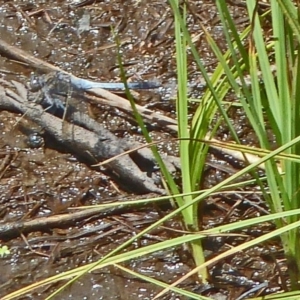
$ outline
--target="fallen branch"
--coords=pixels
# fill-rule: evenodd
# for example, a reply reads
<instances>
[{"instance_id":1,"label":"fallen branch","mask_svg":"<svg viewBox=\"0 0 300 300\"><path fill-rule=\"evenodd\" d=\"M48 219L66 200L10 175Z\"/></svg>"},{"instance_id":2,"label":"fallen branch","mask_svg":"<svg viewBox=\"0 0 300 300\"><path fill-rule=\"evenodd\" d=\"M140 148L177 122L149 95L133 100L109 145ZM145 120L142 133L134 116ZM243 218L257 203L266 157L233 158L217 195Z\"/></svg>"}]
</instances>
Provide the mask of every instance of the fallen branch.
<instances>
[{"instance_id":1,"label":"fallen branch","mask_svg":"<svg viewBox=\"0 0 300 300\"><path fill-rule=\"evenodd\" d=\"M93 163L101 161L122 153L125 144L123 140L116 137L100 124L97 124L97 133L86 129L77 125L66 122L44 111L41 106L31 103L27 101L27 96L25 87L21 83L13 82L17 88L19 93L17 94L10 89L6 89L0 87L0 109L19 111L24 114L34 122L40 126L59 143L77 155ZM140 193L154 192L161 194L165 192L162 189L158 188L152 179L146 175L146 172L142 172L137 164L129 155L124 155L110 162L105 166L114 173L113 174L123 186L130 190L134 189L135 192ZM80 113L81 119L90 120L89 116Z\"/></svg>"},{"instance_id":2,"label":"fallen branch","mask_svg":"<svg viewBox=\"0 0 300 300\"><path fill-rule=\"evenodd\" d=\"M61 228L67 226L71 226L83 220L90 219L98 219L106 217L109 215L118 214L126 212L129 208L128 204L125 206L121 204L110 208L105 208L97 207L89 209L86 209L75 212L71 212L64 214L42 217L37 218L32 220L24 220L2 223L0 225L0 239L7 240L20 236L20 233L25 234L36 231L43 231L55 228ZM108 228L107 223L101 224L103 225L102 230ZM146 205L145 204L134 205L142 207Z\"/></svg>"}]
</instances>

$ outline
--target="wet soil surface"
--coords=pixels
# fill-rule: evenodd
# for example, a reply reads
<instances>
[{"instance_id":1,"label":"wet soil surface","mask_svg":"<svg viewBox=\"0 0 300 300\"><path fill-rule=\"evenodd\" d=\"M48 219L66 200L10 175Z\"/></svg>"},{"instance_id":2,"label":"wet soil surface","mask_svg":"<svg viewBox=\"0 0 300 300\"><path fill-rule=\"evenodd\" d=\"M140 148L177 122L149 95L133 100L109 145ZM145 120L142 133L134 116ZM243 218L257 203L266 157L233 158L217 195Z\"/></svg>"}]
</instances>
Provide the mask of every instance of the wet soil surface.
<instances>
[{"instance_id":1,"label":"wet soil surface","mask_svg":"<svg viewBox=\"0 0 300 300\"><path fill-rule=\"evenodd\" d=\"M17 110L1 108L0 115L1 136L0 141L0 236L2 244L9 248L10 254L0 258L0 297L18 289L46 278L95 261L172 210L169 204L122 208L101 212L93 210L72 212L68 208L137 198L154 196L162 190L159 179L159 173L154 165L150 166L152 174L149 178L149 169L142 171L153 184L148 190L135 189L134 183L126 181L126 177L116 173L115 166L99 169L90 166L98 162L94 154L82 156L74 149L78 146L66 146L62 140L53 138L41 124L32 121ZM113 31L117 33L120 40L122 58L129 81L159 80L163 86L157 90L140 91L134 94L136 102L175 120L174 101L176 94L176 73L174 53L174 29L173 18L169 5L164 1L116 1L34 1L27 3L20 1L0 1L0 36L2 41L74 75L99 81L120 81L116 44ZM250 296L285 290L287 277L279 240L274 240L221 261L210 268L209 285L203 285L193 276L180 286L190 291L216 299L244 299ZM84 276L61 293L56 299L151 299L162 289L139 280L115 267L109 267ZM243 193L225 194L207 200L201 208L205 213L202 222L203 229L268 213L268 209L254 189L246 197ZM168 283L174 282L194 267L193 260L187 247L178 247L143 257L124 265L135 271ZM122 111L103 104L93 105L85 103L82 98L71 100L69 105L90 116L121 141L134 144L145 142L134 120ZM215 5L210 1L189 1L189 28L208 71L212 71L217 63L201 35L200 22L206 26L222 48L226 49ZM256 228L246 229L242 232L244 236L212 237L205 240L207 260L230 248L273 229L273 224L261 224ZM14 80L26 85L32 72L46 72L43 68L18 61L1 52L0 68L1 80L9 82ZM170 221L132 245L127 250L176 237L179 233L170 229L183 229L179 218ZM211 154L211 160L216 164L207 167L204 187L213 185L235 171L235 166L230 165ZM165 141L159 144L160 152L170 157L177 153L177 146L173 139L175 133L160 127L152 127L148 124L153 139ZM234 18L241 28L248 25L242 1L228 1ZM201 90L197 88L200 81L199 73L191 60L189 71L191 96L200 98ZM33 291L18 299L43 299L62 284L58 283ZM236 126L241 127L245 122L242 112L236 109L232 114L235 118ZM240 130L240 136L247 145L255 143L245 128ZM173 293L168 293L163 299L186 299ZM228 139L226 129L220 128L220 139ZM264 284L251 294L247 292L260 284ZM142 164L131 158L140 168Z\"/></svg>"}]
</instances>

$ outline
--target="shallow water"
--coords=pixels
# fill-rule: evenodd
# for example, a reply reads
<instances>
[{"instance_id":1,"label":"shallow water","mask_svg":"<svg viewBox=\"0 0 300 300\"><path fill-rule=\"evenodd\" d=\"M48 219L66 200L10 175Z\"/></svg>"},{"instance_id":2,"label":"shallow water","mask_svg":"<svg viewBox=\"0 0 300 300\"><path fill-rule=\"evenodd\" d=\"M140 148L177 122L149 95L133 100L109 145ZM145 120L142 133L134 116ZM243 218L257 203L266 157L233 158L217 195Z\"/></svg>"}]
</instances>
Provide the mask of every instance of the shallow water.
<instances>
[{"instance_id":1,"label":"shallow water","mask_svg":"<svg viewBox=\"0 0 300 300\"><path fill-rule=\"evenodd\" d=\"M37 1L26 4L22 1L0 1L0 37L6 42L80 77L103 81L121 81L117 58L117 47L111 27L119 35L122 57L129 81L157 79L162 82L162 88L152 91L140 91L136 96L136 101L175 118L174 98L176 94L176 79L173 18L169 7L164 0L151 3L143 1L93 1L87 5L72 1ZM1 110L0 117L1 136L0 141L1 174L0 179L1 223L27 221L66 213L69 207L95 204L118 198L131 198L136 197L119 190L110 177L90 167L43 135L42 129L25 118L15 127L19 114ZM14 237L2 237L2 243L9 247L11 254L0 260L0 266L3 271L0 280L0 296L48 277L94 261L118 246L129 238L172 209L167 205L162 207L152 207L117 213L99 218L87 218L72 224L60 224L47 229L43 227ZM217 299L235 299L257 284L273 278L266 292L280 290L280 276L276 270L276 259L281 258L275 241L273 245L263 245L222 261L210 269L210 285L202 286L194 276L183 283L182 288ZM140 281L113 266L85 276L60 294L59 299L152 299L161 289L148 283ZM243 194L217 196L206 201L201 209L205 212L202 227L206 229L221 224L264 214L267 208L258 195L254 193L246 198ZM170 283L178 279L194 267L192 259L185 246L130 261L126 266L142 274ZM200 33L199 19L207 25L222 47L226 49L214 5L209 1L190 1L189 28L195 37L195 42L208 70L213 71L216 61ZM118 136L143 141L137 126L125 118L122 112L103 106L90 106L76 102L84 111L91 110L95 118ZM0 61L1 78L26 83L34 69L3 56ZM205 244L207 258L211 258L234 245L244 242L247 237L207 237ZM129 248L132 249L179 235L163 227ZM161 130L150 133L155 140L166 140L158 147L165 153L173 154L178 151L171 135ZM192 97L199 97L203 91L198 87L200 74L189 57L190 90ZM205 185L210 186L227 177L229 173L216 167L208 167ZM58 288L59 283L32 292L24 298L43 299ZM248 136L244 143L256 144L245 130L243 115L236 113L236 126L241 126L240 135ZM258 228L243 232L250 236L255 236L272 229L271 224L263 224ZM40 147L32 148L28 141L32 133L44 138ZM230 7L238 22L242 28L243 7ZM179 220L175 219L166 224L170 228L182 229ZM170 292L164 299L186 299ZM211 161L228 166L225 162L211 155ZM227 128L221 129L219 135L226 138Z\"/></svg>"}]
</instances>

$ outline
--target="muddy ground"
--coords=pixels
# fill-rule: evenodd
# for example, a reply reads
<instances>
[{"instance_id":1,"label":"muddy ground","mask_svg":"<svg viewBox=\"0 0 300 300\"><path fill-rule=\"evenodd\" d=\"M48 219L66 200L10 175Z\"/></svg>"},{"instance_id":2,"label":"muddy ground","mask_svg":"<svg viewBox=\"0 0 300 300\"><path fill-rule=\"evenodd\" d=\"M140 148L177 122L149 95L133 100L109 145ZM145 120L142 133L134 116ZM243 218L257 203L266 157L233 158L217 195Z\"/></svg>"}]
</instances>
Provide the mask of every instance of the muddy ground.
<instances>
[{"instance_id":1,"label":"muddy ground","mask_svg":"<svg viewBox=\"0 0 300 300\"><path fill-rule=\"evenodd\" d=\"M68 208L136 198L153 196L160 192L159 173L152 162L139 175L146 176L149 183L143 190L137 182L128 180L146 163L140 158L130 158L130 167L139 169L118 170L119 166L95 168L90 166L98 162L97 155L91 150L90 155L80 155L82 149L76 144L70 144L59 135L67 131L66 119L62 126L62 132L55 131L50 134L39 120L27 118L15 107L2 104L0 114L0 199L1 203L0 236L2 244L9 248L10 254L0 259L0 297L48 277L97 260L172 209L168 203L161 206L153 205L111 211L104 214L91 212L68 219ZM117 58L117 46L114 38L113 31L119 35L122 58L129 81L160 81L162 86L158 89L134 92L135 102L164 116L175 119L176 71L174 52L174 29L173 18L169 5L164 1L109 1L0 1L0 44L2 44L0 64L2 87L12 80L22 83L26 88L32 72L42 74L51 71L42 65L32 63L26 58L21 61L2 48L5 43L76 76L101 81L121 81ZM244 299L250 296L247 292L259 284L269 283L250 295L267 294L284 290L286 278L285 269L278 262L283 257L277 240L228 258L210 268L209 285L203 285L194 277L187 280L180 287L216 299ZM161 289L130 276L115 268L111 267L85 276L62 292L57 299L152 299ZM123 149L124 144L144 143L140 130L133 118L120 109L103 104L91 104L82 96L69 102L69 108L74 107L90 117L113 135L103 140L106 145L117 145L114 149L107 147L108 156L113 156L115 148ZM202 227L206 228L268 213L263 200L254 193L246 198L241 194L235 193L208 199L202 208L205 212ZM191 255L184 246L134 260L126 266L148 276L170 283L181 277L194 267ZM189 1L189 28L208 71L213 71L216 61L203 38L200 22L206 26L222 48L226 49L214 1ZM243 231L248 237L230 237L210 238L205 241L206 255L210 258L252 237L258 236L272 229L271 224L262 224L257 228ZM177 154L177 144L173 139L175 132L158 124L147 123L148 127L154 140L162 140L158 147L166 160ZM236 165L232 166L211 155L214 165L207 167L204 185L211 186L235 171ZM132 249L179 235L167 228L183 229L178 217L130 247ZM190 94L198 99L201 95L201 77L191 60L189 66ZM242 28L248 24L242 1L227 1L236 21ZM244 123L243 112L235 111L235 122L245 143L252 145L253 141ZM59 287L60 283L38 290L34 290L19 299L43 299ZM164 299L186 299L170 292ZM220 129L220 139L227 139L227 129ZM216 167L218 163L227 166L229 171ZM52 120L50 115L44 122L51 125Z\"/></svg>"}]
</instances>

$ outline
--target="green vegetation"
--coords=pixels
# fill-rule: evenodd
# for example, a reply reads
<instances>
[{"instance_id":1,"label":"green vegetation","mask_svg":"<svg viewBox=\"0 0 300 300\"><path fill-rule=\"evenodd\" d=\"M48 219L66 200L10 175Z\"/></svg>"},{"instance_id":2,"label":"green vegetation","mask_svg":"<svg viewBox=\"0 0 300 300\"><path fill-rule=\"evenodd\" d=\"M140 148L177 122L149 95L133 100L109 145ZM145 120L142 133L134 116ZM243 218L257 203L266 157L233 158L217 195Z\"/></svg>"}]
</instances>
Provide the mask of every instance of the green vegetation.
<instances>
[{"instance_id":1,"label":"green vegetation","mask_svg":"<svg viewBox=\"0 0 300 300\"><path fill-rule=\"evenodd\" d=\"M10 252L7 246L0 246L0 257L3 257L10 254Z\"/></svg>"}]
</instances>

